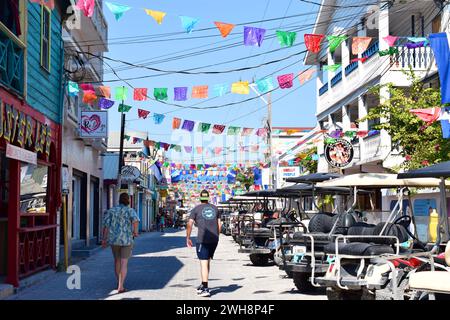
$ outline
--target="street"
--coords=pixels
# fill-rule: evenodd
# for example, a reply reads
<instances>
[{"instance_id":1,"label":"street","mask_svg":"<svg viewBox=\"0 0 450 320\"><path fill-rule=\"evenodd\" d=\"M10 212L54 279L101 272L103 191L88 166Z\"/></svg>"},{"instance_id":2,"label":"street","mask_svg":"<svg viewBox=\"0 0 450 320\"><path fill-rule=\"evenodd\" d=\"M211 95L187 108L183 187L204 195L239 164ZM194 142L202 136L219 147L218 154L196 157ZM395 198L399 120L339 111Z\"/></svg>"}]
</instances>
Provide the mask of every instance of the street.
<instances>
[{"instance_id":1,"label":"street","mask_svg":"<svg viewBox=\"0 0 450 320\"><path fill-rule=\"evenodd\" d=\"M195 299L250 300L310 300L315 299L326 300L323 289L308 295L301 294L296 291L292 279L284 278L285 273L273 265L265 267L254 267L250 262L248 255L238 253L238 245L229 237L222 235L216 253L212 266L209 285L211 289L211 298L205 298L197 297L195 290L199 283L199 265L194 248L188 249L185 245L185 230L169 230L163 234L156 232L142 234L136 242L132 257L129 262L128 276L124 285L128 291L117 295L115 288L116 282L113 269L113 259L109 248L101 251L97 254L79 263L81 271L81 289L69 290L66 285L69 275L63 272L56 273L40 283L22 290L9 299L26 300L37 300L41 299L60 300L82 299L95 300L191 300Z\"/></svg>"}]
</instances>

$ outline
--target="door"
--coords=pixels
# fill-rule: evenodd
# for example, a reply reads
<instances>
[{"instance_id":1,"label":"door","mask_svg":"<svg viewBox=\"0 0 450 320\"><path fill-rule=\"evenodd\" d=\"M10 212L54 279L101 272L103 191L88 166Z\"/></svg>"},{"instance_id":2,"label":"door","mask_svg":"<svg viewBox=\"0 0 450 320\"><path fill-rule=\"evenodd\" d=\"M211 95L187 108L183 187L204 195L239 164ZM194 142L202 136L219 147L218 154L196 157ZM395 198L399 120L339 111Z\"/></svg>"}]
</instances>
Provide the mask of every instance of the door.
<instances>
[{"instance_id":1,"label":"door","mask_svg":"<svg viewBox=\"0 0 450 320\"><path fill-rule=\"evenodd\" d=\"M80 238L80 219L81 197L81 179L77 177L74 177L72 181L72 194L73 192L72 199L72 239L75 240L79 240Z\"/></svg>"},{"instance_id":2,"label":"door","mask_svg":"<svg viewBox=\"0 0 450 320\"><path fill-rule=\"evenodd\" d=\"M99 231L99 223L100 225L99 216L100 211L99 208L99 202L100 196L99 183L97 179L92 179L90 185L90 236L97 239L98 241Z\"/></svg>"}]
</instances>

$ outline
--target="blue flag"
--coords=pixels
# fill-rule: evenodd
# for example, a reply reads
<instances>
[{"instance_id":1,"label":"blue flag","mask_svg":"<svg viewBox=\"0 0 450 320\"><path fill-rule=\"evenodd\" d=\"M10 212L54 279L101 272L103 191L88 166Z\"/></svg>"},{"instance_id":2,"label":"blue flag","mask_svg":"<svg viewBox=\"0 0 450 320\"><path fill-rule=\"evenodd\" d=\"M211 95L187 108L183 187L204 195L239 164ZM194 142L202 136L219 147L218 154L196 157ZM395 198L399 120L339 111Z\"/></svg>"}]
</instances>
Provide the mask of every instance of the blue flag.
<instances>
[{"instance_id":1,"label":"blue flag","mask_svg":"<svg viewBox=\"0 0 450 320\"><path fill-rule=\"evenodd\" d=\"M449 40L446 33L436 33L429 36L431 47L434 53L440 79L442 102L442 104L450 103L450 55Z\"/></svg>"}]
</instances>

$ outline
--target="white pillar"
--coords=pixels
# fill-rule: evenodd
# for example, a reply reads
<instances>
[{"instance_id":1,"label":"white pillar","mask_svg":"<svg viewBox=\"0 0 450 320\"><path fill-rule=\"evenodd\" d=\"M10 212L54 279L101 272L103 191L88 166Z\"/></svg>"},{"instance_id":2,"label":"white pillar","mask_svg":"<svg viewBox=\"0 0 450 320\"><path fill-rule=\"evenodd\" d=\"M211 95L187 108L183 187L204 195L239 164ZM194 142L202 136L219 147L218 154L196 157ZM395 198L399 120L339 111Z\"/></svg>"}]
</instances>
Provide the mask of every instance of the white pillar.
<instances>
[{"instance_id":1,"label":"white pillar","mask_svg":"<svg viewBox=\"0 0 450 320\"><path fill-rule=\"evenodd\" d=\"M328 65L334 65L334 60L332 54L328 47L327 52L327 57ZM331 79L334 77L335 73L335 72L328 70L328 77L327 82L328 80L329 91L332 91L331 83Z\"/></svg>"},{"instance_id":2,"label":"white pillar","mask_svg":"<svg viewBox=\"0 0 450 320\"><path fill-rule=\"evenodd\" d=\"M344 85L344 89L346 89L346 85L347 81L345 73L345 67L349 65L350 63L350 56L351 52L350 51L351 47L351 43L350 40L346 40L341 43L342 61L342 80Z\"/></svg>"},{"instance_id":3,"label":"white pillar","mask_svg":"<svg viewBox=\"0 0 450 320\"><path fill-rule=\"evenodd\" d=\"M350 113L349 111L350 109L348 105L344 105L342 108L342 126L344 131L346 131L350 130L351 123L350 120Z\"/></svg>"},{"instance_id":4,"label":"white pillar","mask_svg":"<svg viewBox=\"0 0 450 320\"><path fill-rule=\"evenodd\" d=\"M366 103L366 100L364 95L360 95L358 98L358 119L360 119L366 116L367 116L368 111ZM359 130L368 130L368 122L366 119L365 121L359 122Z\"/></svg>"},{"instance_id":5,"label":"white pillar","mask_svg":"<svg viewBox=\"0 0 450 320\"><path fill-rule=\"evenodd\" d=\"M383 40L383 38L389 35L389 9L386 3L382 2L381 4L380 2L379 17L378 21L379 41L379 50L385 50L389 49L389 46L386 41Z\"/></svg>"}]
</instances>

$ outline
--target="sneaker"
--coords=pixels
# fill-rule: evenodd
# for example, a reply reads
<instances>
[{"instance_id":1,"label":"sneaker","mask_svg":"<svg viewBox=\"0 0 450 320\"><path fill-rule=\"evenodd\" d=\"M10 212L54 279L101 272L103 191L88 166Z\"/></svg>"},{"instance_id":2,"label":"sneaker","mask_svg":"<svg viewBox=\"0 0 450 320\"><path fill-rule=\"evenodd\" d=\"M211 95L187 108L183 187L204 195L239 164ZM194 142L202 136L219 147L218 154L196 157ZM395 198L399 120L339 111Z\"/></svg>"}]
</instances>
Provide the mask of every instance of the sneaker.
<instances>
[{"instance_id":1,"label":"sneaker","mask_svg":"<svg viewBox=\"0 0 450 320\"><path fill-rule=\"evenodd\" d=\"M196 292L197 290L197 294L199 294L203 291L204 287L202 283L198 288L197 286Z\"/></svg>"},{"instance_id":2,"label":"sneaker","mask_svg":"<svg viewBox=\"0 0 450 320\"><path fill-rule=\"evenodd\" d=\"M201 292L197 294L199 295L197 296L206 297L210 297L211 295L209 289L210 288L203 288Z\"/></svg>"}]
</instances>

